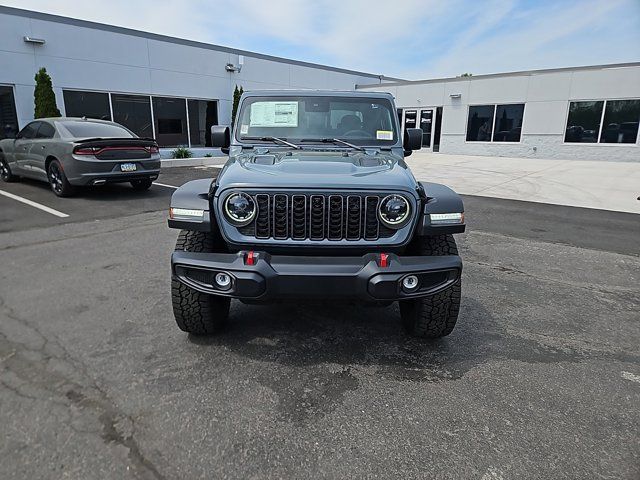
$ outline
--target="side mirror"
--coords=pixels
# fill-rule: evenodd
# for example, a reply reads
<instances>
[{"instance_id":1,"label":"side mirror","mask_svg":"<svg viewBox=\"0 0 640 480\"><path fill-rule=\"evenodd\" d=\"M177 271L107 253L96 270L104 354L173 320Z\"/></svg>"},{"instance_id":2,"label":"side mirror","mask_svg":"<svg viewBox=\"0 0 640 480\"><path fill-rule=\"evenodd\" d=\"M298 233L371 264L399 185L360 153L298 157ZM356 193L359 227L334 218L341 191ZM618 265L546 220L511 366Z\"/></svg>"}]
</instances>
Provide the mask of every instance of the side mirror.
<instances>
[{"instance_id":1,"label":"side mirror","mask_svg":"<svg viewBox=\"0 0 640 480\"><path fill-rule=\"evenodd\" d=\"M403 147L405 151L405 155L408 156L406 152L410 152L414 150L419 150L422 145L422 141L423 133L422 129L414 128L405 129L403 144Z\"/></svg>"},{"instance_id":2,"label":"side mirror","mask_svg":"<svg viewBox=\"0 0 640 480\"><path fill-rule=\"evenodd\" d=\"M223 126L215 125L211 127L211 143L213 147L218 147L224 149L228 149L230 145L230 130L228 126Z\"/></svg>"}]
</instances>

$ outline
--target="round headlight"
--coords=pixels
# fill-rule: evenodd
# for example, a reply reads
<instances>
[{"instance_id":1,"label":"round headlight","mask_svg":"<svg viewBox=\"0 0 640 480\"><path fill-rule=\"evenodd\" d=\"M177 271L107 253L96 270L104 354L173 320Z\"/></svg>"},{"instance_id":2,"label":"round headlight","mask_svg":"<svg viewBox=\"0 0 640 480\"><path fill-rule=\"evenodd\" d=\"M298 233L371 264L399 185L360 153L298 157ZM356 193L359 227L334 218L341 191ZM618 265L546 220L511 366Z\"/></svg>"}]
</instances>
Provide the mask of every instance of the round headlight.
<instances>
[{"instance_id":1,"label":"round headlight","mask_svg":"<svg viewBox=\"0 0 640 480\"><path fill-rule=\"evenodd\" d=\"M407 199L403 196L394 194L386 197L382 200L379 206L379 217L382 223L388 227L393 228L400 228L410 219L410 205Z\"/></svg>"},{"instance_id":2,"label":"round headlight","mask_svg":"<svg viewBox=\"0 0 640 480\"><path fill-rule=\"evenodd\" d=\"M245 226L252 222L256 214L256 206L252 197L246 193L240 192L234 192L227 197L224 202L224 211L227 218L232 224L238 227Z\"/></svg>"}]
</instances>

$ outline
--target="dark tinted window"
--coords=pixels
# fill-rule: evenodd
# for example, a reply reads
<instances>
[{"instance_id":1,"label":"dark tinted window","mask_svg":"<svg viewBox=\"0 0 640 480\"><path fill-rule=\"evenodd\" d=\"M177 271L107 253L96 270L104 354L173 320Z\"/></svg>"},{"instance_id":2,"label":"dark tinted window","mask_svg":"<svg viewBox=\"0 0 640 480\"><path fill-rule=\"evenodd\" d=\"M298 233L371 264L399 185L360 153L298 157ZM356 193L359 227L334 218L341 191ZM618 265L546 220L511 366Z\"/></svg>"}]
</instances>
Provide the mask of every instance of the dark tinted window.
<instances>
[{"instance_id":1,"label":"dark tinted window","mask_svg":"<svg viewBox=\"0 0 640 480\"><path fill-rule=\"evenodd\" d=\"M638 129L640 118L640 100L608 100L606 103L603 125L600 140L601 143L635 143L638 135Z\"/></svg>"},{"instance_id":2,"label":"dark tinted window","mask_svg":"<svg viewBox=\"0 0 640 480\"><path fill-rule=\"evenodd\" d=\"M188 144L187 129L187 125L186 102L184 98L158 97L153 97L153 110L155 119L156 135L156 139L159 145L163 147L170 147Z\"/></svg>"},{"instance_id":3,"label":"dark tinted window","mask_svg":"<svg viewBox=\"0 0 640 480\"><path fill-rule=\"evenodd\" d=\"M493 136L493 141L510 142L520 142L524 110L524 104L511 104L509 105L496 105L495 124Z\"/></svg>"},{"instance_id":4,"label":"dark tinted window","mask_svg":"<svg viewBox=\"0 0 640 480\"><path fill-rule=\"evenodd\" d=\"M45 122L41 122L38 130L36 134L35 138L44 139L53 137L55 133L55 131L54 127L50 124Z\"/></svg>"},{"instance_id":5,"label":"dark tinted window","mask_svg":"<svg viewBox=\"0 0 640 480\"><path fill-rule=\"evenodd\" d=\"M570 104L565 137L565 142L593 143L597 142L598 135L604 103L603 101L588 101L584 102L571 102Z\"/></svg>"},{"instance_id":6,"label":"dark tinted window","mask_svg":"<svg viewBox=\"0 0 640 480\"><path fill-rule=\"evenodd\" d=\"M31 139L35 137L38 127L40 122L31 122L22 129L20 133L20 137L26 139Z\"/></svg>"},{"instance_id":7,"label":"dark tinted window","mask_svg":"<svg viewBox=\"0 0 640 480\"><path fill-rule=\"evenodd\" d=\"M470 106L469 109L466 139L468 141L491 141L493 125L494 105L487 105L483 106Z\"/></svg>"},{"instance_id":8,"label":"dark tinted window","mask_svg":"<svg viewBox=\"0 0 640 480\"><path fill-rule=\"evenodd\" d=\"M60 122L65 130L74 138L131 138L132 134L127 130L119 125L77 120L79 121L68 121Z\"/></svg>"},{"instance_id":9,"label":"dark tinted window","mask_svg":"<svg viewBox=\"0 0 640 480\"><path fill-rule=\"evenodd\" d=\"M217 124L217 102L213 101L197 100L188 100L189 129L191 144L193 146L211 146L211 126Z\"/></svg>"},{"instance_id":10,"label":"dark tinted window","mask_svg":"<svg viewBox=\"0 0 640 480\"><path fill-rule=\"evenodd\" d=\"M84 117L105 120L111 120L108 93L73 91L64 90L63 93L66 115L68 117Z\"/></svg>"},{"instance_id":11,"label":"dark tinted window","mask_svg":"<svg viewBox=\"0 0 640 480\"><path fill-rule=\"evenodd\" d=\"M0 86L0 139L7 138L14 138L18 131L18 124L16 112L14 96L12 87L4 86Z\"/></svg>"},{"instance_id":12,"label":"dark tinted window","mask_svg":"<svg viewBox=\"0 0 640 480\"><path fill-rule=\"evenodd\" d=\"M125 126L130 130L140 137L153 138L153 128L152 124L150 98L146 96L128 95L112 94L112 103L114 115L114 120L118 123Z\"/></svg>"}]
</instances>

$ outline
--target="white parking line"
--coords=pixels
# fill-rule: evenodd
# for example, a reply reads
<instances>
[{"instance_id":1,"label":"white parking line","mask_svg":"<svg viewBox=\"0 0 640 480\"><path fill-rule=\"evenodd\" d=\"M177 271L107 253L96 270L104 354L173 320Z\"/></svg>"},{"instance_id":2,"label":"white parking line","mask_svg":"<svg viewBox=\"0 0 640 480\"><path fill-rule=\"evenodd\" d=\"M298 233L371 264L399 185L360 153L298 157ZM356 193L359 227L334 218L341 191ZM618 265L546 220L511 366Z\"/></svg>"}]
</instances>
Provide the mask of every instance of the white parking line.
<instances>
[{"instance_id":1,"label":"white parking line","mask_svg":"<svg viewBox=\"0 0 640 480\"><path fill-rule=\"evenodd\" d=\"M622 371L621 375L624 379L635 382L640 383L640 375L636 375L630 372L624 371Z\"/></svg>"},{"instance_id":2,"label":"white parking line","mask_svg":"<svg viewBox=\"0 0 640 480\"><path fill-rule=\"evenodd\" d=\"M213 169L219 169L223 168L224 165L206 165L204 166L196 166L192 168L202 170Z\"/></svg>"},{"instance_id":3,"label":"white parking line","mask_svg":"<svg viewBox=\"0 0 640 480\"><path fill-rule=\"evenodd\" d=\"M54 209L33 201L10 193L2 190L0 190L0 195L3 195L7 197L39 209L46 212L59 217L64 218L69 217L69 215Z\"/></svg>"},{"instance_id":4,"label":"white parking line","mask_svg":"<svg viewBox=\"0 0 640 480\"><path fill-rule=\"evenodd\" d=\"M178 189L179 187L171 185L161 183L157 182L153 182L154 185L156 185L169 188Z\"/></svg>"},{"instance_id":5,"label":"white parking line","mask_svg":"<svg viewBox=\"0 0 640 480\"><path fill-rule=\"evenodd\" d=\"M481 480L502 480L504 479L503 472L499 469L495 467L490 466L485 473L481 478Z\"/></svg>"}]
</instances>

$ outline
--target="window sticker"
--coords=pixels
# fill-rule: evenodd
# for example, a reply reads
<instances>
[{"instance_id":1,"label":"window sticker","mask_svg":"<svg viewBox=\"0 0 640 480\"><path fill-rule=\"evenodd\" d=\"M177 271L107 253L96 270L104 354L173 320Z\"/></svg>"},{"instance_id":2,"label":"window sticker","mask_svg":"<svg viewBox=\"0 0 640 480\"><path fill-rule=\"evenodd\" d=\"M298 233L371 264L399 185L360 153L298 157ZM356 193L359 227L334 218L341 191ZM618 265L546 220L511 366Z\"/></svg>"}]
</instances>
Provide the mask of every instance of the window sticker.
<instances>
[{"instance_id":1,"label":"window sticker","mask_svg":"<svg viewBox=\"0 0 640 480\"><path fill-rule=\"evenodd\" d=\"M256 102L251 105L250 122L251 127L298 127L298 102L294 101L266 101L264 102Z\"/></svg>"},{"instance_id":2,"label":"window sticker","mask_svg":"<svg viewBox=\"0 0 640 480\"><path fill-rule=\"evenodd\" d=\"M241 124L240 133L241 135L245 135L248 134L249 125L243 124L242 126Z\"/></svg>"},{"instance_id":3,"label":"window sticker","mask_svg":"<svg viewBox=\"0 0 640 480\"><path fill-rule=\"evenodd\" d=\"M376 139L379 140L393 140L393 133L392 131L378 130L376 132Z\"/></svg>"}]
</instances>

